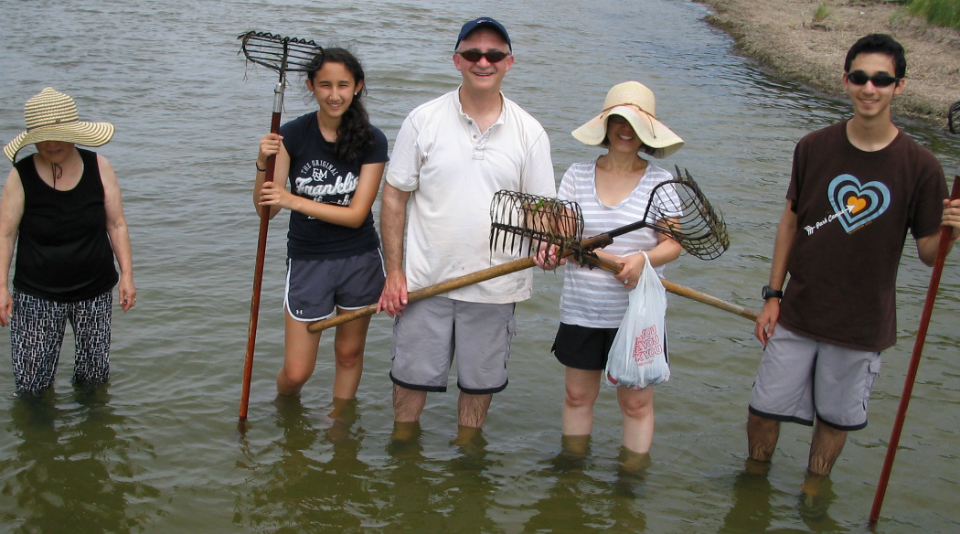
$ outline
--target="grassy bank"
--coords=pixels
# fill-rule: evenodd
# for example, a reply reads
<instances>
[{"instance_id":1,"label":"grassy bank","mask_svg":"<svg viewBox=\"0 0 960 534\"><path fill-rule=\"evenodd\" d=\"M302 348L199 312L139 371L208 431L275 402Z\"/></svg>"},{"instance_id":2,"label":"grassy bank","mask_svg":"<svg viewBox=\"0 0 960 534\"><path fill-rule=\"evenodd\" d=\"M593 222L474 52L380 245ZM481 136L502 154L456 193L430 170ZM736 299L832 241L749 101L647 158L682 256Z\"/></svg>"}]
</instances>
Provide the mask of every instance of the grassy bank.
<instances>
[{"instance_id":1,"label":"grassy bank","mask_svg":"<svg viewBox=\"0 0 960 534\"><path fill-rule=\"evenodd\" d=\"M911 15L924 17L930 23L938 26L960 30L960 0L909 0L904 2L906 11Z\"/></svg>"},{"instance_id":2,"label":"grassy bank","mask_svg":"<svg viewBox=\"0 0 960 534\"><path fill-rule=\"evenodd\" d=\"M909 4L878 0L696 0L712 8L707 21L726 31L733 37L738 52L755 59L774 73L800 82L833 95L842 95L841 74L845 53L858 38L871 33L889 33L905 46L907 53L907 83L905 91L894 103L895 112L925 117L942 123L950 104L960 99L960 29L938 26L942 21L950 21L951 12L940 7L960 8L960 0L913 0ZM928 22L927 15L931 13L938 24ZM911 14L910 10L918 10L923 16Z\"/></svg>"}]
</instances>

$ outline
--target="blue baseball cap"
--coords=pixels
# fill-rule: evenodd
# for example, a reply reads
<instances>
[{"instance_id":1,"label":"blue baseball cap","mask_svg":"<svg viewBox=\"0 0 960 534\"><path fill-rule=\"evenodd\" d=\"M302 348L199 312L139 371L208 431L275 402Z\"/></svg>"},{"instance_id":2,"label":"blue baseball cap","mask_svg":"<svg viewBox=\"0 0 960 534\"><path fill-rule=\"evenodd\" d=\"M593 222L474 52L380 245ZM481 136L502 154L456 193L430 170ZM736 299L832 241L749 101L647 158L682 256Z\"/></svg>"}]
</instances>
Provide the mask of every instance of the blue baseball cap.
<instances>
[{"instance_id":1,"label":"blue baseball cap","mask_svg":"<svg viewBox=\"0 0 960 534\"><path fill-rule=\"evenodd\" d=\"M492 18L488 17L481 17L463 24L455 45L455 51L459 46L460 42L468 36L472 32L482 27L489 27L500 33L512 51L512 45L507 31L504 26Z\"/></svg>"}]
</instances>

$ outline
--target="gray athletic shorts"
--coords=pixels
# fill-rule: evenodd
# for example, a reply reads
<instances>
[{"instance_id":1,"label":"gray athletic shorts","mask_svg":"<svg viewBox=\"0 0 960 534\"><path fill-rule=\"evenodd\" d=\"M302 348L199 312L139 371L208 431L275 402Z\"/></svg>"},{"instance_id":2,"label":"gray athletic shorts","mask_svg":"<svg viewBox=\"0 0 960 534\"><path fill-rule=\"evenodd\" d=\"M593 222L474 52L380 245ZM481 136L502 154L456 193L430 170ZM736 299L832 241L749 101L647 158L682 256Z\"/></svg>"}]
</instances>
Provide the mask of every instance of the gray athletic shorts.
<instances>
[{"instance_id":1,"label":"gray athletic shorts","mask_svg":"<svg viewBox=\"0 0 960 534\"><path fill-rule=\"evenodd\" d=\"M867 426L867 410L871 390L880 370L881 361L879 352L859 351L821 342L793 333L781 325L776 328L764 351L752 392L749 407L750 413L770 419L813 425L814 415L824 423L843 431L859 430Z\"/></svg>"},{"instance_id":2,"label":"gray athletic shorts","mask_svg":"<svg viewBox=\"0 0 960 534\"><path fill-rule=\"evenodd\" d=\"M514 304L488 304L464 302L438 296L410 304L402 311L403 315L396 318L393 331L391 380L396 384L407 389L434 392L446 391L449 372L455 353L457 360L458 388L465 393L479 395L495 393L503 390L507 385L507 366L512 338L515 332Z\"/></svg>"},{"instance_id":3,"label":"gray athletic shorts","mask_svg":"<svg viewBox=\"0 0 960 534\"><path fill-rule=\"evenodd\" d=\"M328 318L334 315L336 307L350 310L364 307L377 302L381 294L385 278L385 272L379 248L358 255L344 258L318 260L288 259L288 264L284 305L294 319L301 321L314 321Z\"/></svg>"}]
</instances>

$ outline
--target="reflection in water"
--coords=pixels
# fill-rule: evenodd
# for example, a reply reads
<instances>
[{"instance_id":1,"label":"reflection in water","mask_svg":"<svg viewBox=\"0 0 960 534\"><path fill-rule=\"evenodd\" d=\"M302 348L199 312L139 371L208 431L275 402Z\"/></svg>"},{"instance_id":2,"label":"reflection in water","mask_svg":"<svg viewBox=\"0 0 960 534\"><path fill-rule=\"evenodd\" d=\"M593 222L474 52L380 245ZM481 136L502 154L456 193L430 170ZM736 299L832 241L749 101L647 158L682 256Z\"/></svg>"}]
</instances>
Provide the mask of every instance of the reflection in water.
<instances>
[{"instance_id":1,"label":"reflection in water","mask_svg":"<svg viewBox=\"0 0 960 534\"><path fill-rule=\"evenodd\" d=\"M814 475L808 475L808 480L804 483L804 488L799 497L799 513L802 520L812 532L835 532L840 531L838 522L831 518L828 513L831 505L837 497L832 488L831 478ZM811 478L817 479L811 484Z\"/></svg>"},{"instance_id":2,"label":"reflection in water","mask_svg":"<svg viewBox=\"0 0 960 534\"><path fill-rule=\"evenodd\" d=\"M318 429L320 424L302 404L299 396L278 396L276 400L276 423L283 436L260 454L245 450L252 474L238 497L234 524L245 524L260 532L353 532L369 526L365 518L376 517L378 505L367 498L370 491L383 491L374 487L382 484L371 473L370 467L358 458L364 430L352 428L358 417L355 402L335 405L326 429L322 433Z\"/></svg>"},{"instance_id":3,"label":"reflection in water","mask_svg":"<svg viewBox=\"0 0 960 534\"><path fill-rule=\"evenodd\" d=\"M315 419L297 397L278 397L276 422L283 435L260 454L245 450L252 474L236 499L235 525L245 525L259 532L407 532L414 528L417 532L496 532L500 530L488 512L499 490L494 478L486 472L497 464L490 459L481 435L459 448L459 455L453 459L433 460L423 455L422 432L418 425L408 428L404 440L391 440L386 446L386 456L378 467L358 459L366 434L356 422L359 418L355 403L334 406L329 423ZM384 443L373 448L384 451ZM317 428L326 423L327 427L322 432Z\"/></svg>"},{"instance_id":4,"label":"reflection in water","mask_svg":"<svg viewBox=\"0 0 960 534\"><path fill-rule=\"evenodd\" d=\"M548 461L546 466L538 472L538 477L555 480L545 497L529 506L536 512L524 526L523 532L531 533L538 532L644 532L646 528L646 517L642 510L643 503L642 492L646 468L622 464L625 457L621 455L620 467L612 481L608 479L609 473L605 473L597 464L601 460L563 450L557 456Z\"/></svg>"},{"instance_id":5,"label":"reflection in water","mask_svg":"<svg viewBox=\"0 0 960 534\"><path fill-rule=\"evenodd\" d=\"M386 503L380 516L384 523L383 533L404 532L491 533L504 531L489 514L500 489L495 477L489 474L490 469L497 466L497 462L491 459L481 432L457 446L459 454L455 458L440 460L427 459L423 454L422 433L417 425L404 440L392 440L387 449L392 459L387 477L391 485L385 496ZM414 485L410 481L420 481Z\"/></svg>"},{"instance_id":6,"label":"reflection in water","mask_svg":"<svg viewBox=\"0 0 960 534\"><path fill-rule=\"evenodd\" d=\"M744 470L737 474L733 487L733 493L734 505L725 516L723 525L719 534L756 533L766 532L771 523L772 515L771 499L772 489L768 476L769 463L762 463L747 459Z\"/></svg>"},{"instance_id":7,"label":"reflection in water","mask_svg":"<svg viewBox=\"0 0 960 534\"><path fill-rule=\"evenodd\" d=\"M123 428L124 420L109 404L110 396L104 387L75 389L76 405L68 409L56 407L58 396L51 390L41 395L12 399L10 434L21 441L16 447L16 457L0 460L0 477L3 481L0 499L4 523L19 532L63 532L66 527L71 533L140 531L157 512L137 511L140 503L154 501L159 495L159 490L136 480L142 469L129 458L131 450L152 454L152 448L135 439L128 440L117 435L117 429Z\"/></svg>"},{"instance_id":8,"label":"reflection in water","mask_svg":"<svg viewBox=\"0 0 960 534\"><path fill-rule=\"evenodd\" d=\"M733 486L734 505L726 514L720 534L758 533L766 532L770 527L774 516L774 508L770 501L782 493L773 489L769 479L770 462L758 462L747 459L744 470L737 474ZM816 533L847 532L848 530L829 516L829 508L836 498L829 477L808 476L797 498L797 514L810 531Z\"/></svg>"}]
</instances>

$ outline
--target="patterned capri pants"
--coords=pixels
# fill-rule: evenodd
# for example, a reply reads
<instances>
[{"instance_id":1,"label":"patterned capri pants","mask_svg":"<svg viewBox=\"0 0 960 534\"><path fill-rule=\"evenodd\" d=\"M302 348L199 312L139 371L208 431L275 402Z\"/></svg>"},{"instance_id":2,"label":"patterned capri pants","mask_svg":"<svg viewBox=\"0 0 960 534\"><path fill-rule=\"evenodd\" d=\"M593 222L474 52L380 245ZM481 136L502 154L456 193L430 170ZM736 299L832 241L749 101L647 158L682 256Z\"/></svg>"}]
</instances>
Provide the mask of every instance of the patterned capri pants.
<instances>
[{"instance_id":1,"label":"patterned capri pants","mask_svg":"<svg viewBox=\"0 0 960 534\"><path fill-rule=\"evenodd\" d=\"M74 332L76 351L73 382L82 385L100 385L109 379L109 355L111 335L112 289L97 297L79 302L58 302L27 295L17 290L13 292L13 315L10 319L13 369L17 393L39 393L53 385L67 321L71 323Z\"/></svg>"}]
</instances>

